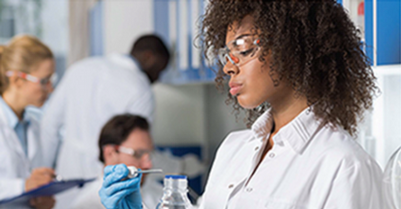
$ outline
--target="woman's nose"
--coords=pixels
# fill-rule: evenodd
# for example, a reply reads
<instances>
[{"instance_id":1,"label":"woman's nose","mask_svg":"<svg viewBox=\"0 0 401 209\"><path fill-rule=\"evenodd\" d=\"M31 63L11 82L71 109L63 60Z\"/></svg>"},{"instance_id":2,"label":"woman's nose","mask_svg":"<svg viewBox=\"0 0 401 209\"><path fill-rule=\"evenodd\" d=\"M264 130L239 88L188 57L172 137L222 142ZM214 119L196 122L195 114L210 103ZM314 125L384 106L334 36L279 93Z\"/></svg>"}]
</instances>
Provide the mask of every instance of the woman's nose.
<instances>
[{"instance_id":1,"label":"woman's nose","mask_svg":"<svg viewBox=\"0 0 401 209\"><path fill-rule=\"evenodd\" d=\"M52 93L54 89L54 87L52 82L47 83L45 86L45 90L46 88L47 93Z\"/></svg>"},{"instance_id":2,"label":"woman's nose","mask_svg":"<svg viewBox=\"0 0 401 209\"><path fill-rule=\"evenodd\" d=\"M237 74L238 74L239 70L239 68L235 65L230 62L232 61L228 61L224 67L223 68L224 73L230 76Z\"/></svg>"}]
</instances>

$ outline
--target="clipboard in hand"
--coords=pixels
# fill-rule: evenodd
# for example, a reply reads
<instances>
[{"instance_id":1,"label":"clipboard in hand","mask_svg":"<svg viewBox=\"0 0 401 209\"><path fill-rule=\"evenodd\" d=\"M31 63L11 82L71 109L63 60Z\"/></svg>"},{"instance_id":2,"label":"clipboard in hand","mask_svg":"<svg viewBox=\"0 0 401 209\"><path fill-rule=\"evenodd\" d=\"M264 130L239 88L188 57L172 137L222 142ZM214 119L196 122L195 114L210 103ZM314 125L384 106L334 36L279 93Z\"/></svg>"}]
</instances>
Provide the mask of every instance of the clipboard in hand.
<instances>
[{"instance_id":1,"label":"clipboard in hand","mask_svg":"<svg viewBox=\"0 0 401 209\"><path fill-rule=\"evenodd\" d=\"M77 186L80 187L84 186L84 184L88 183L95 180L97 178L93 178L91 179L78 179L62 181L54 181L50 183L37 188L27 192L25 192L20 195L2 200L0 200L0 206L3 206L7 204L15 204L24 202L28 202L31 198L43 196L52 196L59 193L69 189Z\"/></svg>"}]
</instances>

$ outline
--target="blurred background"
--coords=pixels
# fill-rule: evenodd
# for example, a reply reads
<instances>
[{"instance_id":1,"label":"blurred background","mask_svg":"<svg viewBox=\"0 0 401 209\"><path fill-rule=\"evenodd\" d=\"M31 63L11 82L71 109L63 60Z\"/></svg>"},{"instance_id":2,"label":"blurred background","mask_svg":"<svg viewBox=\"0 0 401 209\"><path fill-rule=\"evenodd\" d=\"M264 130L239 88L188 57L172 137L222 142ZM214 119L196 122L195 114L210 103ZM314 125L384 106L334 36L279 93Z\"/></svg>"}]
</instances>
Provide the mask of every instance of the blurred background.
<instances>
[{"instance_id":1,"label":"blurred background","mask_svg":"<svg viewBox=\"0 0 401 209\"><path fill-rule=\"evenodd\" d=\"M218 146L228 133L234 130L244 129L243 114L236 117L231 106L225 104L227 93L218 92L214 84L214 73L210 67L211 63L204 60L202 53L202 44L197 37L199 33L200 19L207 2L203 0L0 0L0 44L6 43L14 36L22 33L35 35L49 46L56 56L57 74L60 79L70 64L89 56L99 56L114 53L128 53L133 41L143 34L152 32L160 35L167 44L174 58L159 83L153 86L156 98L156 112L152 130L153 138L158 149L172 155L195 154L206 166L205 173L192 177L192 187L201 194L207 172ZM375 100L374 108L367 112L360 126L357 140L378 162L383 169L390 156L401 144L401 2L397 0L341 0L343 5L361 32L361 38L366 44L366 52L370 58L381 92Z\"/></svg>"}]
</instances>

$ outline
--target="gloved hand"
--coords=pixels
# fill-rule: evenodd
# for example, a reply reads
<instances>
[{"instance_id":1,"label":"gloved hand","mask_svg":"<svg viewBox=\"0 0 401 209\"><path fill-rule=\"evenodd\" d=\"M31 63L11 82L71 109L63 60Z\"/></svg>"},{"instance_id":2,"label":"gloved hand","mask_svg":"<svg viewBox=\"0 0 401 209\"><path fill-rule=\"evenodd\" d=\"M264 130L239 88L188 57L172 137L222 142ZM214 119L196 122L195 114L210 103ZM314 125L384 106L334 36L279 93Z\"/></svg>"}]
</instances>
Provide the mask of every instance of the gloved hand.
<instances>
[{"instance_id":1,"label":"gloved hand","mask_svg":"<svg viewBox=\"0 0 401 209\"><path fill-rule=\"evenodd\" d=\"M104 205L106 209L142 209L142 201L140 191L140 184L142 175L140 174L134 178L129 179L125 179L129 173L127 166L123 164L118 164L120 165L108 166L104 169L104 181L102 187L99 192L102 204Z\"/></svg>"}]
</instances>

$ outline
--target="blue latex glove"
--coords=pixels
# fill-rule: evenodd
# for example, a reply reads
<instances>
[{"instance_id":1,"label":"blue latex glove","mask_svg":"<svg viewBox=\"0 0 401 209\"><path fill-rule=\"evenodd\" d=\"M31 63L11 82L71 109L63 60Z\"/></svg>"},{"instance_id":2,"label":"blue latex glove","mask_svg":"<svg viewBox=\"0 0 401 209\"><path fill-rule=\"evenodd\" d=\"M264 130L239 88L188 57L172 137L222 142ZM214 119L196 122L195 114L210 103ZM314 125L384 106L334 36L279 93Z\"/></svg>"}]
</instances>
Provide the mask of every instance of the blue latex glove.
<instances>
[{"instance_id":1,"label":"blue latex glove","mask_svg":"<svg viewBox=\"0 0 401 209\"><path fill-rule=\"evenodd\" d=\"M140 184L142 175L140 174L136 177L131 179L121 180L128 176L129 172L127 166L123 164L118 164L120 165L108 166L104 169L104 181L102 187L99 192L102 204L104 205L106 209L142 209L142 201L140 191Z\"/></svg>"}]
</instances>

